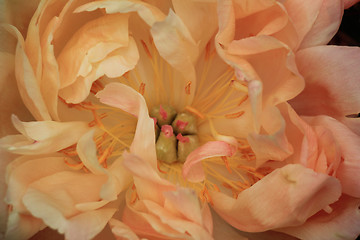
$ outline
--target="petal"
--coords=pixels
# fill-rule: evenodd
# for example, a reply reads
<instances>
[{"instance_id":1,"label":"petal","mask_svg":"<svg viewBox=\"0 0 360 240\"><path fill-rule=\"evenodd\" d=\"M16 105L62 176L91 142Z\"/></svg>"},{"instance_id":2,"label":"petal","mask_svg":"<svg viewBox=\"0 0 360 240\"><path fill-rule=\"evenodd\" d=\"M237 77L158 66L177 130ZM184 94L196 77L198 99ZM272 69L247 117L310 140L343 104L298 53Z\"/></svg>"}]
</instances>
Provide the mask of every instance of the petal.
<instances>
[{"instance_id":1,"label":"petal","mask_svg":"<svg viewBox=\"0 0 360 240\"><path fill-rule=\"evenodd\" d=\"M27 56L24 50L24 40L19 31L14 27L10 25L1 25L2 27L16 37L18 41L16 49L15 62L15 74L20 94L22 98L24 103L29 110L37 120L49 120L51 119L47 109L36 78L34 72Z\"/></svg>"},{"instance_id":2,"label":"petal","mask_svg":"<svg viewBox=\"0 0 360 240\"><path fill-rule=\"evenodd\" d=\"M360 1L358 0L344 0L344 8L346 9L350 7Z\"/></svg>"},{"instance_id":3,"label":"petal","mask_svg":"<svg viewBox=\"0 0 360 240\"><path fill-rule=\"evenodd\" d=\"M241 230L250 232L257 231L263 231L275 228L298 225L303 224L307 219L339 198L341 194L341 189L340 182L336 179L323 174L317 173L300 165L293 165L291 164L276 170L269 174L249 188L240 193L237 200L217 192L211 192L211 197L214 203L214 208L218 214L235 227Z\"/></svg>"},{"instance_id":4,"label":"petal","mask_svg":"<svg viewBox=\"0 0 360 240\"><path fill-rule=\"evenodd\" d=\"M343 14L343 1L333 0L322 0L322 5L319 10L317 17L311 28L307 33L304 38L300 46L300 49L308 48L308 47L327 44L337 32L340 25ZM313 4L313 1L308 5Z\"/></svg>"},{"instance_id":5,"label":"petal","mask_svg":"<svg viewBox=\"0 0 360 240\"><path fill-rule=\"evenodd\" d=\"M138 120L135 135L130 149L131 153L132 153L148 161L155 169L157 161L155 149L155 140L154 121L149 116L148 110L144 99L142 95L130 87L123 84L117 83L111 83L105 86L104 90L98 92L96 96L99 98L102 103L107 104L111 106L119 108L129 113L138 117Z\"/></svg>"},{"instance_id":6,"label":"petal","mask_svg":"<svg viewBox=\"0 0 360 240\"><path fill-rule=\"evenodd\" d=\"M1 147L6 149L11 152L20 154L37 155L37 154L50 153L58 151L72 145L77 142L82 135L89 130L87 123L83 122L58 122L50 121L28 122L21 122L17 117L13 115L12 118L13 123L17 130L24 135L11 135L0 139L0 143ZM70 132L73 134L68 134Z\"/></svg>"},{"instance_id":7,"label":"petal","mask_svg":"<svg viewBox=\"0 0 360 240\"><path fill-rule=\"evenodd\" d=\"M190 154L187 158L185 163L184 163L182 172L184 179L193 182L199 182L205 179L205 174L202 166L201 161L208 158L222 156L232 156L234 153L233 149L231 145L225 142L219 141L212 141L206 143L192 152Z\"/></svg>"},{"instance_id":8,"label":"petal","mask_svg":"<svg viewBox=\"0 0 360 240\"><path fill-rule=\"evenodd\" d=\"M140 238L131 230L132 229L122 222L113 218L111 220L110 218L109 224L111 228L112 233L115 235L116 239L123 240L140 240Z\"/></svg>"},{"instance_id":9,"label":"petal","mask_svg":"<svg viewBox=\"0 0 360 240\"><path fill-rule=\"evenodd\" d=\"M18 212L11 212L8 218L7 227L5 234L4 239L24 240L30 238L39 231L45 228L45 224L39 219L32 216L16 213Z\"/></svg>"},{"instance_id":10,"label":"petal","mask_svg":"<svg viewBox=\"0 0 360 240\"><path fill-rule=\"evenodd\" d=\"M214 34L217 27L217 21L216 2L199 2L191 1L173 0L172 2L175 12L182 20L188 29L196 43L200 44L199 48L201 52L210 39Z\"/></svg>"},{"instance_id":11,"label":"petal","mask_svg":"<svg viewBox=\"0 0 360 240\"><path fill-rule=\"evenodd\" d=\"M297 53L296 58L299 68L300 73L304 76L306 82L306 86L303 92L290 103L298 113L302 115L319 115L324 114L336 117L344 116L350 114L358 113L360 106L360 100L358 92L360 91L357 77L360 73L359 69L357 66L360 59L360 49L353 47L327 46L320 46L302 50ZM339 64L344 62L347 64Z\"/></svg>"},{"instance_id":12,"label":"petal","mask_svg":"<svg viewBox=\"0 0 360 240\"><path fill-rule=\"evenodd\" d=\"M145 159L140 158L135 155L124 152L123 156L124 160L123 165L134 175L134 179L137 193L141 199L149 199L155 202L162 203L164 200L163 191L170 190L174 190L175 186L166 180L160 177L154 167ZM153 191L149 191L150 188Z\"/></svg>"},{"instance_id":13,"label":"petal","mask_svg":"<svg viewBox=\"0 0 360 240\"><path fill-rule=\"evenodd\" d=\"M334 210L330 213L325 212L319 213L307 220L307 222L300 226L296 227L291 227L278 230L294 236L300 239L311 239L315 240L336 239L356 239L360 234L360 212L359 207L360 203L360 199L353 198L346 196L342 196L339 201L330 206Z\"/></svg>"},{"instance_id":14,"label":"petal","mask_svg":"<svg viewBox=\"0 0 360 240\"><path fill-rule=\"evenodd\" d=\"M15 67L15 55L5 52L0 52L0 93L2 97L0 99L1 110L0 121L1 125L0 130L0 137L10 134L16 133L16 131L12 124L11 119L11 115L15 114L19 116L23 119L29 120L33 118L26 108L19 94L18 88L15 77L14 73Z\"/></svg>"},{"instance_id":15,"label":"petal","mask_svg":"<svg viewBox=\"0 0 360 240\"><path fill-rule=\"evenodd\" d=\"M320 117L309 118L305 118L311 125L320 126L324 126L331 131L334 137L338 143L341 151L341 155L343 159L336 171L336 176L340 181L342 185L343 192L351 196L355 197L360 198L360 186L359 175L356 173L359 171L360 165L359 148L357 147L360 143L360 137L351 131L345 126L341 123L332 118L325 116L318 116Z\"/></svg>"}]
</instances>

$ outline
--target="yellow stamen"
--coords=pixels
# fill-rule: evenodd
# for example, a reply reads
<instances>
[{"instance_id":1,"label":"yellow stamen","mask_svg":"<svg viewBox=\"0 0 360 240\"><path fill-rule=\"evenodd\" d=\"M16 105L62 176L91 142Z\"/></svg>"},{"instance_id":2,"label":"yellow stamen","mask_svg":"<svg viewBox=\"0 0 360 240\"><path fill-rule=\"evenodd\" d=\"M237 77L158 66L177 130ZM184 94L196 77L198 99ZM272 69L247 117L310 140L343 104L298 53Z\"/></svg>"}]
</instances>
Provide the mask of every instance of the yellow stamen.
<instances>
[{"instance_id":1,"label":"yellow stamen","mask_svg":"<svg viewBox=\"0 0 360 240\"><path fill-rule=\"evenodd\" d=\"M145 91L145 83L141 83L139 87L139 93L142 95L144 95Z\"/></svg>"},{"instance_id":2,"label":"yellow stamen","mask_svg":"<svg viewBox=\"0 0 360 240\"><path fill-rule=\"evenodd\" d=\"M241 84L238 80L234 80L234 79L230 81L230 86L239 91L246 93L248 93L248 87L242 83Z\"/></svg>"},{"instance_id":3,"label":"yellow stamen","mask_svg":"<svg viewBox=\"0 0 360 240\"><path fill-rule=\"evenodd\" d=\"M144 40L141 40L141 42L146 53L151 60L152 58L152 56L149 50L149 49L146 44Z\"/></svg>"},{"instance_id":4,"label":"yellow stamen","mask_svg":"<svg viewBox=\"0 0 360 240\"><path fill-rule=\"evenodd\" d=\"M222 156L221 159L223 160L226 167L229 173L231 174L232 172L231 168L229 167L229 163L227 157L226 156Z\"/></svg>"},{"instance_id":5,"label":"yellow stamen","mask_svg":"<svg viewBox=\"0 0 360 240\"><path fill-rule=\"evenodd\" d=\"M226 118L230 119L237 118L241 117L245 112L244 111L240 111L240 112L230 114L226 114L225 117Z\"/></svg>"},{"instance_id":6,"label":"yellow stamen","mask_svg":"<svg viewBox=\"0 0 360 240\"><path fill-rule=\"evenodd\" d=\"M205 118L203 114L196 109L190 106L186 106L185 109L190 112L197 116L201 119L204 119Z\"/></svg>"}]
</instances>

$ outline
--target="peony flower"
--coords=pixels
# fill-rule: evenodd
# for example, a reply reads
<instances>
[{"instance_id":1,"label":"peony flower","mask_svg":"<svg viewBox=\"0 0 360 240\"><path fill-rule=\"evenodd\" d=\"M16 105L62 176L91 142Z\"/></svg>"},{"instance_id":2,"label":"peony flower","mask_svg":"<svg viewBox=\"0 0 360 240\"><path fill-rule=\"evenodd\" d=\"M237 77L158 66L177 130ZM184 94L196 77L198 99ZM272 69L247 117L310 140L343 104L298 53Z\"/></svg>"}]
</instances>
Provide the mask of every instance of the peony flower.
<instances>
[{"instance_id":1,"label":"peony flower","mask_svg":"<svg viewBox=\"0 0 360 240\"><path fill-rule=\"evenodd\" d=\"M248 232L279 231L305 239L330 239L337 235L354 238L359 234L357 176L354 170L360 167L356 147L360 137L329 115L349 125L344 116L358 112L355 96L342 104L341 98L354 84L354 68L339 69L334 58L331 67L336 76L346 76L346 84L342 93L330 98L336 91L320 61L328 58L331 47L319 46L326 43L336 31L342 15L343 2L263 1L179 1L150 3L133 1L41 1L29 24L26 38L12 25L3 25L4 29L18 39L15 57L15 74L22 100L37 121L23 122L13 115L12 122L21 134L6 136L0 140L3 149L24 156L17 157L8 165L6 178L7 186L6 201L9 206L7 238L27 238L47 225L71 239L88 239L98 234L108 222L116 238L138 239L144 237L151 239L212 239L213 228L209 205L227 222L236 228ZM318 94L319 102L328 100L335 111L322 112L317 105L310 117L299 117L298 113L308 115L311 108L304 100L319 82L333 94ZM358 55L358 49L339 49L340 56ZM319 59L310 67L305 64L314 56ZM351 64L357 62L357 57L351 57ZM41 165L41 171L29 171ZM205 19L208 25L202 28ZM125 199L124 208L120 202Z\"/></svg>"}]
</instances>

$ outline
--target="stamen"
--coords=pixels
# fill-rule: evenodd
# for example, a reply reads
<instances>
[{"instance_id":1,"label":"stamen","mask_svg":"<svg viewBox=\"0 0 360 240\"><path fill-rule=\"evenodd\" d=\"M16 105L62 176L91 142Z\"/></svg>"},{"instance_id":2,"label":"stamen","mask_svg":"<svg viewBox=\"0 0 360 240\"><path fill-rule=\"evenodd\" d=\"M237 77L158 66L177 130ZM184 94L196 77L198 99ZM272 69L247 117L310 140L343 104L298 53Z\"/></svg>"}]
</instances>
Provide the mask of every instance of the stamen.
<instances>
[{"instance_id":1,"label":"stamen","mask_svg":"<svg viewBox=\"0 0 360 240\"><path fill-rule=\"evenodd\" d=\"M230 174L232 173L232 171L229 165L229 164L228 160L226 156L223 156L221 157L223 161L224 162L227 169Z\"/></svg>"},{"instance_id":2,"label":"stamen","mask_svg":"<svg viewBox=\"0 0 360 240\"><path fill-rule=\"evenodd\" d=\"M66 165L67 165L71 168L75 170L79 170L84 167L84 165L81 161L81 163L73 164L70 163L66 160L64 160Z\"/></svg>"},{"instance_id":3,"label":"stamen","mask_svg":"<svg viewBox=\"0 0 360 240\"><path fill-rule=\"evenodd\" d=\"M237 80L231 80L230 82L230 86L239 91L246 93L248 93L248 87L245 85L241 83Z\"/></svg>"},{"instance_id":4,"label":"stamen","mask_svg":"<svg viewBox=\"0 0 360 240\"><path fill-rule=\"evenodd\" d=\"M160 172L164 174L167 174L167 172L161 169L159 162L158 160L157 164L157 168L159 171Z\"/></svg>"},{"instance_id":5,"label":"stamen","mask_svg":"<svg viewBox=\"0 0 360 240\"><path fill-rule=\"evenodd\" d=\"M110 156L112 152L114 147L112 146L111 146L106 149L105 150L102 154L98 160L100 164L105 163L105 162L109 156Z\"/></svg>"},{"instance_id":6,"label":"stamen","mask_svg":"<svg viewBox=\"0 0 360 240\"><path fill-rule=\"evenodd\" d=\"M204 197L200 199L205 200L209 203L210 203L210 205L214 206L214 204L211 198L207 188L206 187L205 185L202 191L201 190L201 195Z\"/></svg>"},{"instance_id":7,"label":"stamen","mask_svg":"<svg viewBox=\"0 0 360 240\"><path fill-rule=\"evenodd\" d=\"M248 95L245 95L240 101L238 104L239 107L242 103L243 103L248 99Z\"/></svg>"},{"instance_id":8,"label":"stamen","mask_svg":"<svg viewBox=\"0 0 360 240\"><path fill-rule=\"evenodd\" d=\"M146 53L151 60L152 58L152 56L144 40L141 40L141 42Z\"/></svg>"},{"instance_id":9,"label":"stamen","mask_svg":"<svg viewBox=\"0 0 360 240\"><path fill-rule=\"evenodd\" d=\"M191 86L192 82L190 81L186 84L185 89L185 93L188 95L190 95L191 91Z\"/></svg>"},{"instance_id":10,"label":"stamen","mask_svg":"<svg viewBox=\"0 0 360 240\"><path fill-rule=\"evenodd\" d=\"M142 95L144 95L145 91L145 83L141 83L139 87L139 93Z\"/></svg>"},{"instance_id":11,"label":"stamen","mask_svg":"<svg viewBox=\"0 0 360 240\"><path fill-rule=\"evenodd\" d=\"M97 117L97 118L90 122L88 124L89 127L93 127L96 125L102 126L100 125L99 124L100 119L102 119L108 116L106 115L108 114L104 113L98 116ZM100 123L102 124L101 121Z\"/></svg>"},{"instance_id":12,"label":"stamen","mask_svg":"<svg viewBox=\"0 0 360 240\"><path fill-rule=\"evenodd\" d=\"M99 78L99 79L95 81L92 85L91 89L90 90L91 93L96 94L100 91L104 89L104 87L102 83L100 81L101 78Z\"/></svg>"},{"instance_id":13,"label":"stamen","mask_svg":"<svg viewBox=\"0 0 360 240\"><path fill-rule=\"evenodd\" d=\"M203 114L201 113L196 109L190 106L186 106L185 109L190 112L194 114L200 118L203 119L205 118Z\"/></svg>"},{"instance_id":14,"label":"stamen","mask_svg":"<svg viewBox=\"0 0 360 240\"><path fill-rule=\"evenodd\" d=\"M225 117L226 118L230 119L237 118L241 117L245 112L244 111L240 111L240 112L230 114L226 114Z\"/></svg>"}]
</instances>

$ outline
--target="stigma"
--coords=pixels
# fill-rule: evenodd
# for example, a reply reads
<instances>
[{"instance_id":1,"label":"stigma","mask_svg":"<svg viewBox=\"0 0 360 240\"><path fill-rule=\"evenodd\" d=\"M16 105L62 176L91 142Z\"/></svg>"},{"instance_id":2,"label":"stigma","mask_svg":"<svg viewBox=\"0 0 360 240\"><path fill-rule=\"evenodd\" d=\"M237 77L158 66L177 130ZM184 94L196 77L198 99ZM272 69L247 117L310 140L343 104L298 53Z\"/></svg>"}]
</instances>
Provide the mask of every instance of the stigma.
<instances>
[{"instance_id":1,"label":"stigma","mask_svg":"<svg viewBox=\"0 0 360 240\"><path fill-rule=\"evenodd\" d=\"M166 105L160 105L155 107L150 111L150 115L154 120L156 132L156 152L158 160L170 164L178 162L183 163L185 162L188 155L199 146L199 139L197 135L197 121L195 116L191 113L187 111L181 112L178 113L173 107Z\"/></svg>"}]
</instances>

